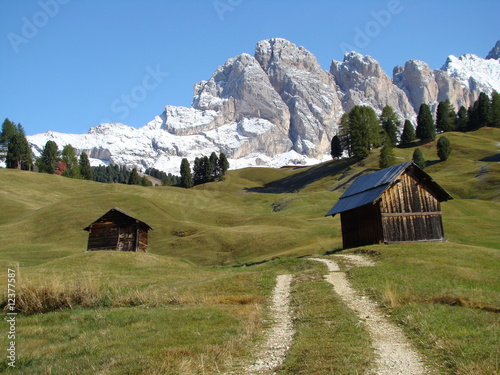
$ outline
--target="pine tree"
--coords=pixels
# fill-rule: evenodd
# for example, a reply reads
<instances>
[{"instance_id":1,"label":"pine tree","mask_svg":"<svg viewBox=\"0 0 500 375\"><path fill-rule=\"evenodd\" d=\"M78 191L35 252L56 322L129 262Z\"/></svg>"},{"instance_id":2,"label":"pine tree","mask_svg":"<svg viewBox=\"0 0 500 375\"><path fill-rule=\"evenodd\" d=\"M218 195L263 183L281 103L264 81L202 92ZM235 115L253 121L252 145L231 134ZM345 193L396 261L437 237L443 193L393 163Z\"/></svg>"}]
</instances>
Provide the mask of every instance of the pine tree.
<instances>
[{"instance_id":1,"label":"pine tree","mask_svg":"<svg viewBox=\"0 0 500 375\"><path fill-rule=\"evenodd\" d=\"M467 131L469 118L468 120L468 113L467 109L463 106L461 106L458 112L456 122L456 130L459 131L463 132Z\"/></svg>"},{"instance_id":2,"label":"pine tree","mask_svg":"<svg viewBox=\"0 0 500 375\"><path fill-rule=\"evenodd\" d=\"M437 147L437 154L440 160L442 161L446 161L449 157L450 154L452 150L452 147L450 141L444 136L443 136L438 140Z\"/></svg>"},{"instance_id":3,"label":"pine tree","mask_svg":"<svg viewBox=\"0 0 500 375\"><path fill-rule=\"evenodd\" d=\"M215 152L212 152L209 159L212 165L213 165L212 180L212 181L219 178L220 177L219 162L219 158Z\"/></svg>"},{"instance_id":4,"label":"pine tree","mask_svg":"<svg viewBox=\"0 0 500 375\"><path fill-rule=\"evenodd\" d=\"M59 161L59 152L57 144L53 141L49 140L46 143L42 151L41 156L37 161L38 169L40 173L45 173L54 174L55 172L56 166Z\"/></svg>"},{"instance_id":5,"label":"pine tree","mask_svg":"<svg viewBox=\"0 0 500 375\"><path fill-rule=\"evenodd\" d=\"M419 148L418 148L414 150L412 157L412 161L421 169L425 169L426 165L426 161L422 152Z\"/></svg>"},{"instance_id":6,"label":"pine tree","mask_svg":"<svg viewBox=\"0 0 500 375\"><path fill-rule=\"evenodd\" d=\"M366 106L355 106L349 114L349 133L352 152L353 156L359 159L362 159L368 156L372 147L380 147L380 128L378 119L373 108Z\"/></svg>"},{"instance_id":7,"label":"pine tree","mask_svg":"<svg viewBox=\"0 0 500 375\"><path fill-rule=\"evenodd\" d=\"M332 138L331 145L331 155L333 159L337 159L343 156L343 151L339 136L337 135L336 135Z\"/></svg>"},{"instance_id":8,"label":"pine tree","mask_svg":"<svg viewBox=\"0 0 500 375\"><path fill-rule=\"evenodd\" d=\"M92 174L92 170L88 156L85 152L82 152L79 158L79 168L81 177L86 180L92 180L93 178Z\"/></svg>"},{"instance_id":9,"label":"pine tree","mask_svg":"<svg viewBox=\"0 0 500 375\"><path fill-rule=\"evenodd\" d=\"M399 128L400 124L396 114L391 106L387 105L383 109L380 118L381 127L388 135L393 147L397 145L397 129Z\"/></svg>"},{"instance_id":10,"label":"pine tree","mask_svg":"<svg viewBox=\"0 0 500 375\"><path fill-rule=\"evenodd\" d=\"M66 164L66 169L63 174L63 176L73 178L79 178L80 176L78 160L75 149L69 144L65 145L61 153L61 157L62 161Z\"/></svg>"},{"instance_id":11,"label":"pine tree","mask_svg":"<svg viewBox=\"0 0 500 375\"><path fill-rule=\"evenodd\" d=\"M30 170L33 164L31 150L25 136L20 133L17 132L12 136L10 138L7 149L6 162L7 168L27 170Z\"/></svg>"},{"instance_id":12,"label":"pine tree","mask_svg":"<svg viewBox=\"0 0 500 375\"><path fill-rule=\"evenodd\" d=\"M494 91L491 95L491 124L489 124L493 127L500 128L500 95L498 92Z\"/></svg>"},{"instance_id":13,"label":"pine tree","mask_svg":"<svg viewBox=\"0 0 500 375\"><path fill-rule=\"evenodd\" d=\"M419 109L419 112L417 117L417 121L416 136L420 139L425 142L427 141L431 141L435 140L436 134L436 130L434 125L434 121L428 105L424 103L422 103Z\"/></svg>"},{"instance_id":14,"label":"pine tree","mask_svg":"<svg viewBox=\"0 0 500 375\"><path fill-rule=\"evenodd\" d=\"M468 130L476 130L482 127L487 126L492 122L492 112L491 103L489 98L483 91L479 96L478 100L474 104L469 110L468 114L469 116L469 125Z\"/></svg>"},{"instance_id":15,"label":"pine tree","mask_svg":"<svg viewBox=\"0 0 500 375\"><path fill-rule=\"evenodd\" d=\"M189 188L193 187L194 183L191 172L190 164L186 158L183 158L181 164L180 170L181 178L181 182L180 180L181 187L188 188Z\"/></svg>"},{"instance_id":16,"label":"pine tree","mask_svg":"<svg viewBox=\"0 0 500 375\"><path fill-rule=\"evenodd\" d=\"M383 137L383 145L381 149L380 148L379 161L379 166L382 170L383 169L387 168L395 164L395 156L392 144L392 142L389 135L388 134L384 132Z\"/></svg>"},{"instance_id":17,"label":"pine tree","mask_svg":"<svg viewBox=\"0 0 500 375\"><path fill-rule=\"evenodd\" d=\"M194 161L193 170L193 181L195 185L197 185L203 183L204 175L205 177L204 165L201 158L196 157Z\"/></svg>"},{"instance_id":18,"label":"pine tree","mask_svg":"<svg viewBox=\"0 0 500 375\"><path fill-rule=\"evenodd\" d=\"M454 131L456 123L456 113L448 98L446 100L439 103L437 108L436 121L436 128L444 132Z\"/></svg>"},{"instance_id":19,"label":"pine tree","mask_svg":"<svg viewBox=\"0 0 500 375\"><path fill-rule=\"evenodd\" d=\"M145 176L144 175L141 179L140 184L141 185L145 187L151 186L153 185L151 181Z\"/></svg>"},{"instance_id":20,"label":"pine tree","mask_svg":"<svg viewBox=\"0 0 500 375\"><path fill-rule=\"evenodd\" d=\"M414 142L416 138L415 131L414 127L410 120L405 120L403 131L401 136L401 140L400 145L403 146L407 146Z\"/></svg>"},{"instance_id":21,"label":"pine tree","mask_svg":"<svg viewBox=\"0 0 500 375\"><path fill-rule=\"evenodd\" d=\"M15 123L14 123L7 118L3 121L2 128L0 135L0 145L8 146L9 143L13 136L17 133L18 133Z\"/></svg>"},{"instance_id":22,"label":"pine tree","mask_svg":"<svg viewBox=\"0 0 500 375\"><path fill-rule=\"evenodd\" d=\"M225 154L221 152L219 156L219 172L220 176L219 179L221 179L227 172L229 168L229 163Z\"/></svg>"},{"instance_id":23,"label":"pine tree","mask_svg":"<svg viewBox=\"0 0 500 375\"><path fill-rule=\"evenodd\" d=\"M141 178L138 173L137 168L133 168L128 183L128 185L141 185Z\"/></svg>"},{"instance_id":24,"label":"pine tree","mask_svg":"<svg viewBox=\"0 0 500 375\"><path fill-rule=\"evenodd\" d=\"M350 157L353 155L352 150L352 145L350 131L350 118L349 113L345 112L341 117L341 119L339 125L339 130L338 135L340 139L341 147L342 149L347 151L348 156Z\"/></svg>"},{"instance_id":25,"label":"pine tree","mask_svg":"<svg viewBox=\"0 0 500 375\"><path fill-rule=\"evenodd\" d=\"M213 181L213 178L214 166L211 161L207 156L204 156L202 160L203 168L204 171L203 182L206 183Z\"/></svg>"}]
</instances>

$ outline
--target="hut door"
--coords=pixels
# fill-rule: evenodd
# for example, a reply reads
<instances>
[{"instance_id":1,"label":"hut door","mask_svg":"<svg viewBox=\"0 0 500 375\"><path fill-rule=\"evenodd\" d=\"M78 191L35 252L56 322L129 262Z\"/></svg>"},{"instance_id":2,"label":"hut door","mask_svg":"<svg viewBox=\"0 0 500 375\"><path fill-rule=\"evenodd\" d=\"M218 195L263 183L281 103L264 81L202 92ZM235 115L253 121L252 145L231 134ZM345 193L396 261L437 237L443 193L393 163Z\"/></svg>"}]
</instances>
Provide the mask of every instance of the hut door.
<instances>
[{"instance_id":1,"label":"hut door","mask_svg":"<svg viewBox=\"0 0 500 375\"><path fill-rule=\"evenodd\" d=\"M118 246L118 250L123 251L136 251L135 246L136 240L135 238L136 234L136 230L135 226L129 226L125 227L121 227L120 229L120 233Z\"/></svg>"}]
</instances>

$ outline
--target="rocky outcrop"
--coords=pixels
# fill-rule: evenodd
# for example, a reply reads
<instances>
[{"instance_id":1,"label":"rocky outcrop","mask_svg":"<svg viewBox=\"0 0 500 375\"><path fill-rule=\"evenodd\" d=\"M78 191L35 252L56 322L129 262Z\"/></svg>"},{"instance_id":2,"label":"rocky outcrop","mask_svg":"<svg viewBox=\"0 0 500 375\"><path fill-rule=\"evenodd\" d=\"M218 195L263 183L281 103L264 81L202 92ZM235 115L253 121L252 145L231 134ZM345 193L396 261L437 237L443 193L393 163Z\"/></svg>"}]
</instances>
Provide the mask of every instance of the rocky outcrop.
<instances>
[{"instance_id":1,"label":"rocky outcrop","mask_svg":"<svg viewBox=\"0 0 500 375\"><path fill-rule=\"evenodd\" d=\"M433 109L437 109L438 86L435 80L434 73L426 63L418 60L410 60L405 64L404 68L399 66L393 70L393 82L406 93L408 98L414 109L418 113L421 104L426 103Z\"/></svg>"},{"instance_id":2,"label":"rocky outcrop","mask_svg":"<svg viewBox=\"0 0 500 375\"><path fill-rule=\"evenodd\" d=\"M355 105L368 105L381 112L384 106L388 105L395 109L396 113L402 120L415 117L415 111L409 102L405 92L395 85L389 77L383 70L378 62L369 56L364 56L355 52L345 54L343 62L333 60L330 68L330 72L335 78L336 83L343 94L343 107L346 112L350 111Z\"/></svg>"},{"instance_id":3,"label":"rocky outcrop","mask_svg":"<svg viewBox=\"0 0 500 375\"><path fill-rule=\"evenodd\" d=\"M331 139L337 133L340 116L356 105L370 105L378 111L390 104L401 119L414 119L422 103L427 103L435 110L439 101L449 99L456 108L472 105L482 90L489 95L493 90L500 91L500 76L499 43L490 53L487 60L468 54L458 57L450 56L442 68L434 71L424 62L410 59L403 67L395 67L392 81L374 58L353 52L346 54L342 62L333 61L329 72L323 70L311 52L284 39L270 39L257 43L254 56L242 54L230 59L223 65L219 66L209 80L196 83L192 108L166 106L164 112L146 125L138 129L117 123L107 123L91 128L88 134L66 134L50 132L28 137L37 157L48 140L53 140L61 147L71 143L79 152L86 151L95 163L109 163L141 168L152 167L176 174L182 158L192 159L215 152L225 152L233 168L261 165L277 167L292 164L310 164L328 157Z\"/></svg>"},{"instance_id":4,"label":"rocky outcrop","mask_svg":"<svg viewBox=\"0 0 500 375\"><path fill-rule=\"evenodd\" d=\"M298 47L289 41L282 39L263 40L256 45L255 57L269 78L272 85L289 109L290 115L290 123L289 136L293 144L293 149L298 153L313 157L325 153L329 149L331 137L336 133L338 120L343 113L343 109L338 95L333 77L322 69L314 55L302 47Z\"/></svg>"},{"instance_id":5,"label":"rocky outcrop","mask_svg":"<svg viewBox=\"0 0 500 375\"><path fill-rule=\"evenodd\" d=\"M500 58L500 39L489 53L486 58L487 59L495 59L499 60Z\"/></svg>"}]
</instances>

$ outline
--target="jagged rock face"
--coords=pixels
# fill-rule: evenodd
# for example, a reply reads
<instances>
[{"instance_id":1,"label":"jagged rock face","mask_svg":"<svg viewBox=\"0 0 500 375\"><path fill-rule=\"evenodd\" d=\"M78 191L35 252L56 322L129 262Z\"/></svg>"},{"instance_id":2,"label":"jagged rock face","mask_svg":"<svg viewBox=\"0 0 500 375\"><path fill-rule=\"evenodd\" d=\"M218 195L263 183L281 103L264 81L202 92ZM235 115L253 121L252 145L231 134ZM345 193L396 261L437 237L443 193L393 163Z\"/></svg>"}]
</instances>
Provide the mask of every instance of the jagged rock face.
<instances>
[{"instance_id":1,"label":"jagged rock face","mask_svg":"<svg viewBox=\"0 0 500 375\"><path fill-rule=\"evenodd\" d=\"M447 72L440 70L435 70L434 73L436 82L438 86L438 96L436 100L438 102L444 101L448 98L457 111L462 105L466 108L473 104L476 99L461 83L454 78L450 76Z\"/></svg>"},{"instance_id":2,"label":"jagged rock face","mask_svg":"<svg viewBox=\"0 0 500 375\"><path fill-rule=\"evenodd\" d=\"M333 77L321 68L315 56L302 47L298 47L292 43L283 39L272 39L259 42L256 47L255 57L268 76L272 85L289 109L290 113L290 126L289 135L295 151L299 153L314 157L324 153L329 149L331 137L336 133L337 128L336 124L343 111Z\"/></svg>"},{"instance_id":3,"label":"jagged rock face","mask_svg":"<svg viewBox=\"0 0 500 375\"><path fill-rule=\"evenodd\" d=\"M383 70L378 62L369 56L364 56L355 52L345 54L343 62L333 60L330 68L330 72L335 78L337 85L344 94L343 101L343 107L346 112L350 111L355 105L368 105L380 111L387 105L393 107L395 111L401 119L411 118L415 117L415 112L409 102L405 92L395 85Z\"/></svg>"},{"instance_id":4,"label":"jagged rock face","mask_svg":"<svg viewBox=\"0 0 500 375\"><path fill-rule=\"evenodd\" d=\"M490 51L486 58L487 59L500 59L500 39L496 44L494 48Z\"/></svg>"},{"instance_id":5,"label":"jagged rock face","mask_svg":"<svg viewBox=\"0 0 500 375\"><path fill-rule=\"evenodd\" d=\"M195 96L193 102L193 108L200 110L213 110L219 113L225 123L239 121L245 118L259 118L267 120L276 125L284 134L288 134L290 115L287 107L269 81L269 79L255 58L247 54L243 54L227 61L225 65L218 68L209 81L203 81L195 85Z\"/></svg>"},{"instance_id":6,"label":"jagged rock face","mask_svg":"<svg viewBox=\"0 0 500 375\"><path fill-rule=\"evenodd\" d=\"M438 86L435 80L434 73L426 63L418 60L410 60L405 64L404 68L398 67L395 68L393 74L393 82L405 92L416 113L418 113L421 104L426 103L430 106L431 110L437 108Z\"/></svg>"},{"instance_id":7,"label":"jagged rock face","mask_svg":"<svg viewBox=\"0 0 500 375\"><path fill-rule=\"evenodd\" d=\"M464 87L468 94L471 102L474 102L478 98L480 93L484 92L489 95L494 91L500 91L500 60L494 59L483 59L473 54L465 54L457 58L454 56L449 56L441 70L446 71L450 76L454 78Z\"/></svg>"},{"instance_id":8,"label":"jagged rock face","mask_svg":"<svg viewBox=\"0 0 500 375\"><path fill-rule=\"evenodd\" d=\"M37 157L48 140L54 140L60 148L70 143L79 151L89 153L93 163L108 163L141 168L152 167L178 174L181 160L184 156L190 160L214 152L225 152L233 168L261 165L277 167L290 164L310 164L328 158L331 138L337 133L340 116L356 105L369 105L380 111L386 105L391 105L401 119L414 119L422 102L428 103L435 110L439 101L449 99L456 108L472 105L482 90L490 95L493 90L500 91L500 76L499 43L490 53L487 61L469 53L458 58L450 56L441 70L432 71L428 65L418 60L410 60L402 67L395 67L392 81L373 58L355 53L347 53L343 62L333 61L329 72L322 69L314 55L305 49L283 39L272 39L258 42L254 56L243 54L230 59L216 70L210 79L195 84L192 108L166 106L164 112L139 129L116 123L107 123L91 128L88 134L66 134L50 132L27 137Z\"/></svg>"}]
</instances>

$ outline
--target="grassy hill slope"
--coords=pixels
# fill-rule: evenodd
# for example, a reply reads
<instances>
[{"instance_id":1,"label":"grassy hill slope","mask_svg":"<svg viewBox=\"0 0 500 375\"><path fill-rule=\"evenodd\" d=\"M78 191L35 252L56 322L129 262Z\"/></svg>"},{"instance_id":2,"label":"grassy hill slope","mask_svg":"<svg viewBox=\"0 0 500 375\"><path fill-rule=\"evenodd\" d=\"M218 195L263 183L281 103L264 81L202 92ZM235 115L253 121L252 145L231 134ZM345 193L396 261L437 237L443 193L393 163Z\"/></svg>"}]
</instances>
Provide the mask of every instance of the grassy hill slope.
<instances>
[{"instance_id":1,"label":"grassy hill slope","mask_svg":"<svg viewBox=\"0 0 500 375\"><path fill-rule=\"evenodd\" d=\"M310 167L277 169L249 168L230 172L224 181L201 185L189 190L173 187L145 187L95 183L56 176L0 169L0 293L5 293L8 267L18 269L19 299L31 312L20 325L19 373L39 374L76 372L94 374L96 369L112 374L214 373L247 356L258 337L276 274L295 273L295 297L298 332L290 363L280 373L298 373L293 364L306 364L308 348L315 347L317 358L329 358L327 363L309 363L305 373L361 373L370 368L373 358L362 353L370 352L367 337L360 329L340 343L312 332L330 332L332 337L352 325L353 319L339 303L325 304L324 292L330 290L322 280L323 266L297 257L313 254L325 254L341 251L340 219L323 216L358 175L379 169L377 150L363 161L337 160ZM455 198L442 205L447 243L380 245L353 250L376 255L379 267L349 271L354 285L385 305L443 374L495 373L495 339L491 332L498 328L497 313L488 311L498 309L498 271L500 259L500 166L497 160L500 149L500 130L485 128L472 133L446 133L454 149L448 162L438 162L434 143L419 146L428 160L426 171ZM85 253L88 233L82 229L112 207L120 208L151 225L149 254L105 252ZM395 150L398 162L410 160L415 147ZM446 317L460 329L449 327L442 333ZM330 357L334 353L346 353L350 361ZM439 330L440 347L434 345ZM6 345L6 335L2 335L2 347ZM0 362L0 369L6 369L6 362ZM139 338L131 345L129 337Z\"/></svg>"}]
</instances>

